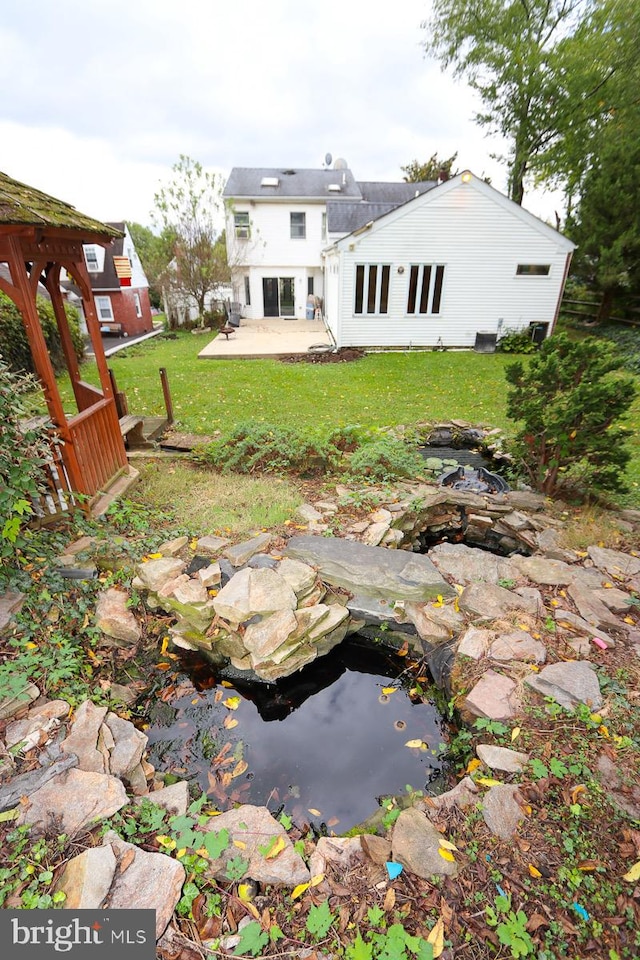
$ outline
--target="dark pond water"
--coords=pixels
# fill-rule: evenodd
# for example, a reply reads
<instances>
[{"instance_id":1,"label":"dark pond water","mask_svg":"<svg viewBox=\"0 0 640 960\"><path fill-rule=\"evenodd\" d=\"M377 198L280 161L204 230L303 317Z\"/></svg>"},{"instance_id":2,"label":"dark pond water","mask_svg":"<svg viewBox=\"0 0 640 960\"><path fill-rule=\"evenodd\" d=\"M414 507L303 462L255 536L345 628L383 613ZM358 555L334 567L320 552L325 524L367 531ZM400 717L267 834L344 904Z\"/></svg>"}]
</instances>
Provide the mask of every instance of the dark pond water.
<instances>
[{"instance_id":1,"label":"dark pond water","mask_svg":"<svg viewBox=\"0 0 640 960\"><path fill-rule=\"evenodd\" d=\"M496 468L492 466L492 460L479 451L474 449L462 448L458 449L453 447L440 446L435 444L426 444L419 448L421 455L426 458L435 457L444 460L452 460L463 466L468 466L476 469L484 467L490 470Z\"/></svg>"},{"instance_id":2,"label":"dark pond water","mask_svg":"<svg viewBox=\"0 0 640 960\"><path fill-rule=\"evenodd\" d=\"M375 812L379 796L404 793L406 785L422 790L443 771L442 749L446 739L445 725L432 702L413 702L398 679L407 665L405 660L370 651L356 640L347 640L331 653L278 685L254 686L249 690L231 689L218 683L210 668L200 660L183 661L184 671L152 706L148 734L150 761L160 768L196 781L223 809L235 802L266 804L273 813L283 807L296 821L324 822L338 833L349 829ZM405 747L407 740L421 740L426 748Z\"/></svg>"}]
</instances>

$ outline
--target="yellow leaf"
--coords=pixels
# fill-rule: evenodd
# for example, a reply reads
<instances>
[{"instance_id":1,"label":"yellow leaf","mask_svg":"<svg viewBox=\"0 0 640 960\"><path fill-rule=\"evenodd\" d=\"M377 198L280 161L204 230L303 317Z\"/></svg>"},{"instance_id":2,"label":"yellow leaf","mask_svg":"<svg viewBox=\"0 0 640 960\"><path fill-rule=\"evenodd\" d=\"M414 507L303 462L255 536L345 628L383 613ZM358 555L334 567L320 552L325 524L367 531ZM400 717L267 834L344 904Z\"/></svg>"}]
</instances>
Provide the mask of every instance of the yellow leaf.
<instances>
[{"instance_id":1,"label":"yellow leaf","mask_svg":"<svg viewBox=\"0 0 640 960\"><path fill-rule=\"evenodd\" d=\"M156 665L156 669L164 671L168 670L171 668L171 664L168 662L164 661L157 664Z\"/></svg>"},{"instance_id":2,"label":"yellow leaf","mask_svg":"<svg viewBox=\"0 0 640 960\"><path fill-rule=\"evenodd\" d=\"M230 682L226 680L222 680L220 685L226 688L230 688L233 689L233 684Z\"/></svg>"},{"instance_id":3,"label":"yellow leaf","mask_svg":"<svg viewBox=\"0 0 640 960\"><path fill-rule=\"evenodd\" d=\"M444 605L443 596L438 594L437 599L437 600L432 603L432 606L438 608L443 606Z\"/></svg>"},{"instance_id":4,"label":"yellow leaf","mask_svg":"<svg viewBox=\"0 0 640 960\"><path fill-rule=\"evenodd\" d=\"M386 687L382 689L382 693L385 695L390 695L396 692L397 692L398 688L396 687Z\"/></svg>"},{"instance_id":5,"label":"yellow leaf","mask_svg":"<svg viewBox=\"0 0 640 960\"><path fill-rule=\"evenodd\" d=\"M284 850L286 846L286 842L284 837L280 836L275 843L269 852L265 855L265 859L268 860L274 859Z\"/></svg>"},{"instance_id":6,"label":"yellow leaf","mask_svg":"<svg viewBox=\"0 0 640 960\"><path fill-rule=\"evenodd\" d=\"M206 848L203 846L195 851L197 855L203 858L204 859L209 859L209 854Z\"/></svg>"},{"instance_id":7,"label":"yellow leaf","mask_svg":"<svg viewBox=\"0 0 640 960\"><path fill-rule=\"evenodd\" d=\"M606 725L602 725L598 728L598 732L604 737L609 739L609 733L608 729Z\"/></svg>"},{"instance_id":8,"label":"yellow leaf","mask_svg":"<svg viewBox=\"0 0 640 960\"><path fill-rule=\"evenodd\" d=\"M439 846L447 850L453 851L457 851L458 848L451 842L441 837L439 841Z\"/></svg>"},{"instance_id":9,"label":"yellow leaf","mask_svg":"<svg viewBox=\"0 0 640 960\"><path fill-rule=\"evenodd\" d=\"M27 649L36 649L38 648L38 644L32 641L28 641L25 645Z\"/></svg>"},{"instance_id":10,"label":"yellow leaf","mask_svg":"<svg viewBox=\"0 0 640 960\"><path fill-rule=\"evenodd\" d=\"M447 861L451 862L455 862L455 858L452 852L445 848L441 845L438 851L440 856Z\"/></svg>"},{"instance_id":11,"label":"yellow leaf","mask_svg":"<svg viewBox=\"0 0 640 960\"><path fill-rule=\"evenodd\" d=\"M238 725L238 720L230 715L226 715L223 725L225 729L232 729Z\"/></svg>"},{"instance_id":12,"label":"yellow leaf","mask_svg":"<svg viewBox=\"0 0 640 960\"><path fill-rule=\"evenodd\" d=\"M411 748L415 748L423 750L427 748L427 746L423 740L419 739L413 739L406 742L404 746Z\"/></svg>"},{"instance_id":13,"label":"yellow leaf","mask_svg":"<svg viewBox=\"0 0 640 960\"><path fill-rule=\"evenodd\" d=\"M537 878L541 878L542 874L541 873L536 867L529 863L528 868L529 872L532 877Z\"/></svg>"},{"instance_id":14,"label":"yellow leaf","mask_svg":"<svg viewBox=\"0 0 640 960\"><path fill-rule=\"evenodd\" d=\"M427 936L427 942L432 945L433 958L437 958L442 954L444 947L444 924L442 918L440 917Z\"/></svg>"},{"instance_id":15,"label":"yellow leaf","mask_svg":"<svg viewBox=\"0 0 640 960\"><path fill-rule=\"evenodd\" d=\"M493 778L485 777L478 777L475 782L483 785L489 787L500 785L500 781Z\"/></svg>"},{"instance_id":16,"label":"yellow leaf","mask_svg":"<svg viewBox=\"0 0 640 960\"><path fill-rule=\"evenodd\" d=\"M632 624L634 624L634 619L628 616L623 618L625 623Z\"/></svg>"},{"instance_id":17,"label":"yellow leaf","mask_svg":"<svg viewBox=\"0 0 640 960\"><path fill-rule=\"evenodd\" d=\"M586 792L586 787L581 784L573 788L571 795L572 803L575 804L578 802L579 795L584 792Z\"/></svg>"},{"instance_id":18,"label":"yellow leaf","mask_svg":"<svg viewBox=\"0 0 640 960\"><path fill-rule=\"evenodd\" d=\"M511 741L514 742L519 736L521 731L521 727L514 727L511 733Z\"/></svg>"},{"instance_id":19,"label":"yellow leaf","mask_svg":"<svg viewBox=\"0 0 640 960\"><path fill-rule=\"evenodd\" d=\"M458 613L460 609L458 596L455 596L453 604L453 608L456 613Z\"/></svg>"},{"instance_id":20,"label":"yellow leaf","mask_svg":"<svg viewBox=\"0 0 640 960\"><path fill-rule=\"evenodd\" d=\"M232 779L236 778L242 775L248 768L248 764L245 760L240 760L236 765L231 773Z\"/></svg>"},{"instance_id":21,"label":"yellow leaf","mask_svg":"<svg viewBox=\"0 0 640 960\"><path fill-rule=\"evenodd\" d=\"M608 581L603 583L603 587L606 588L613 588L613 583Z\"/></svg>"},{"instance_id":22,"label":"yellow leaf","mask_svg":"<svg viewBox=\"0 0 640 960\"><path fill-rule=\"evenodd\" d=\"M315 808L308 808L308 812L309 812L314 816L322 816L321 811Z\"/></svg>"},{"instance_id":23,"label":"yellow leaf","mask_svg":"<svg viewBox=\"0 0 640 960\"><path fill-rule=\"evenodd\" d=\"M481 762L478 758L474 758L469 761L466 770L467 773L472 773L476 769L481 766Z\"/></svg>"},{"instance_id":24,"label":"yellow leaf","mask_svg":"<svg viewBox=\"0 0 640 960\"><path fill-rule=\"evenodd\" d=\"M243 850L246 849L246 844L244 841L233 839L233 844L238 848Z\"/></svg>"},{"instance_id":25,"label":"yellow leaf","mask_svg":"<svg viewBox=\"0 0 640 960\"><path fill-rule=\"evenodd\" d=\"M622 878L630 882L637 882L640 878L640 861L637 861Z\"/></svg>"},{"instance_id":26,"label":"yellow leaf","mask_svg":"<svg viewBox=\"0 0 640 960\"><path fill-rule=\"evenodd\" d=\"M309 887L311 883L304 883L296 886L292 892L291 896L293 900L299 898Z\"/></svg>"},{"instance_id":27,"label":"yellow leaf","mask_svg":"<svg viewBox=\"0 0 640 960\"><path fill-rule=\"evenodd\" d=\"M403 657L408 655L409 649L409 645L408 641L405 641L400 649L396 651L396 655Z\"/></svg>"},{"instance_id":28,"label":"yellow leaf","mask_svg":"<svg viewBox=\"0 0 640 960\"><path fill-rule=\"evenodd\" d=\"M160 559L164 556L163 555L162 553L155 552L157 553L152 553L148 554L148 558L152 560L156 559Z\"/></svg>"},{"instance_id":29,"label":"yellow leaf","mask_svg":"<svg viewBox=\"0 0 640 960\"><path fill-rule=\"evenodd\" d=\"M169 836L163 835L156 835L156 840L159 844L167 849L171 850L175 849L177 845L175 840Z\"/></svg>"},{"instance_id":30,"label":"yellow leaf","mask_svg":"<svg viewBox=\"0 0 640 960\"><path fill-rule=\"evenodd\" d=\"M166 653L168 648L169 642L169 640L167 636L165 636L162 641L161 648L161 655L167 654Z\"/></svg>"},{"instance_id":31,"label":"yellow leaf","mask_svg":"<svg viewBox=\"0 0 640 960\"><path fill-rule=\"evenodd\" d=\"M251 887L249 884L245 884L241 883L238 887L238 894L240 899L245 903L252 899L251 894Z\"/></svg>"},{"instance_id":32,"label":"yellow leaf","mask_svg":"<svg viewBox=\"0 0 640 960\"><path fill-rule=\"evenodd\" d=\"M233 697L229 697L223 701L224 706L231 710L236 710L240 703L240 696L235 696Z\"/></svg>"},{"instance_id":33,"label":"yellow leaf","mask_svg":"<svg viewBox=\"0 0 640 960\"><path fill-rule=\"evenodd\" d=\"M185 855L187 851L187 847L184 847L177 851L176 856L177 858L181 858Z\"/></svg>"}]
</instances>

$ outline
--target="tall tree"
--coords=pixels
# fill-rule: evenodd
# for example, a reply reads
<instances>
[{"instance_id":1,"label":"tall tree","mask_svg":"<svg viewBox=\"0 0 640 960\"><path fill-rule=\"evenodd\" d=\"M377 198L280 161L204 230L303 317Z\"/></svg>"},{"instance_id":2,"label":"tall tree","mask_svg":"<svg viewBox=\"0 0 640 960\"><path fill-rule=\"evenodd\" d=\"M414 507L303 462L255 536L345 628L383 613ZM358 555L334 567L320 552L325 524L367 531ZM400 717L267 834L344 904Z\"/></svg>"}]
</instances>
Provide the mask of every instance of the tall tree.
<instances>
[{"instance_id":1,"label":"tall tree","mask_svg":"<svg viewBox=\"0 0 640 960\"><path fill-rule=\"evenodd\" d=\"M509 146L509 156L497 158L507 162L509 178L508 196L517 203L522 203L527 176L548 177L548 155L569 133L576 144L599 116L606 115L608 108L606 89L618 65L613 32L606 27L618 0L433 0L432 16L422 24L427 36L423 48L478 92L484 109L474 118L491 133L503 135Z\"/></svg>"},{"instance_id":2,"label":"tall tree","mask_svg":"<svg viewBox=\"0 0 640 960\"><path fill-rule=\"evenodd\" d=\"M169 264L174 257L176 237L174 230L168 227L164 227L160 235L155 234L150 228L135 222L128 222L128 227L135 247L150 285L150 297L153 307L162 307L162 278Z\"/></svg>"},{"instance_id":3,"label":"tall tree","mask_svg":"<svg viewBox=\"0 0 640 960\"><path fill-rule=\"evenodd\" d=\"M446 159L440 159L435 152L426 162L420 163L417 159L407 165L400 168L404 174L403 181L413 183L438 180L442 174L447 178L456 176L458 171L453 169L458 154L457 153Z\"/></svg>"},{"instance_id":4,"label":"tall tree","mask_svg":"<svg viewBox=\"0 0 640 960\"><path fill-rule=\"evenodd\" d=\"M569 232L578 245L574 263L574 272L602 296L598 320L603 321L609 318L617 295L640 296L640 140L637 135L640 128L640 102L632 107L614 115L600 133L598 146L591 165L583 179L575 224L569 224Z\"/></svg>"},{"instance_id":5,"label":"tall tree","mask_svg":"<svg viewBox=\"0 0 640 960\"><path fill-rule=\"evenodd\" d=\"M196 304L200 321L204 323L207 300L230 276L221 230L223 222L222 178L204 170L201 164L182 154L174 166L172 180L155 195L155 219L166 230L172 230L175 237L174 258L163 274L163 285L172 295L192 299Z\"/></svg>"}]
</instances>

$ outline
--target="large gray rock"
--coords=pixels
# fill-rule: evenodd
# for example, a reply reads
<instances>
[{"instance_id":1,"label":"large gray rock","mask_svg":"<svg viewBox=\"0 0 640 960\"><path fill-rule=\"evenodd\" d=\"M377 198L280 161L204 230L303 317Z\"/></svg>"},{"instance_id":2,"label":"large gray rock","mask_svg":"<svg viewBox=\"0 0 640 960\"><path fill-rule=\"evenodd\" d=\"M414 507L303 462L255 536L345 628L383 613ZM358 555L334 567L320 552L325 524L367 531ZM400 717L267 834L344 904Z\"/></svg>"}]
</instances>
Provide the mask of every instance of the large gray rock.
<instances>
[{"instance_id":1,"label":"large gray rock","mask_svg":"<svg viewBox=\"0 0 640 960\"><path fill-rule=\"evenodd\" d=\"M107 637L129 644L136 644L141 636L141 628L135 616L128 606L130 597L125 591L114 588L110 588L98 595L96 610L96 627Z\"/></svg>"},{"instance_id":2,"label":"large gray rock","mask_svg":"<svg viewBox=\"0 0 640 960\"><path fill-rule=\"evenodd\" d=\"M245 568L234 575L213 600L213 607L218 615L234 624L242 623L256 615L266 615L281 610L294 610L297 604L296 595L285 579L272 569L257 569Z\"/></svg>"},{"instance_id":3,"label":"large gray rock","mask_svg":"<svg viewBox=\"0 0 640 960\"><path fill-rule=\"evenodd\" d=\"M607 573L612 578L624 581L640 574L640 557L634 557L620 551L594 546L588 548L588 554L596 566Z\"/></svg>"},{"instance_id":4,"label":"large gray rock","mask_svg":"<svg viewBox=\"0 0 640 960\"><path fill-rule=\"evenodd\" d=\"M109 713L104 721L113 735L113 747L110 752L109 767L111 774L122 779L128 779L132 771L137 767L141 760L148 741L147 736L137 729L131 721L121 718L114 713Z\"/></svg>"},{"instance_id":5,"label":"large gray rock","mask_svg":"<svg viewBox=\"0 0 640 960\"><path fill-rule=\"evenodd\" d=\"M434 876L456 876L458 871L457 863L440 855L442 835L431 822L423 811L411 806L400 813L393 830L392 841L392 857L394 861L400 863L411 873L424 879L429 879Z\"/></svg>"},{"instance_id":6,"label":"large gray rock","mask_svg":"<svg viewBox=\"0 0 640 960\"><path fill-rule=\"evenodd\" d=\"M189 802L189 790L187 781L178 781L178 782L151 792L145 795L134 798L134 803L140 805L146 801L154 804L166 810L172 815L182 815L186 814Z\"/></svg>"},{"instance_id":7,"label":"large gray rock","mask_svg":"<svg viewBox=\"0 0 640 960\"><path fill-rule=\"evenodd\" d=\"M454 582L461 584L465 584L473 582L484 582L497 583L502 579L511 579L516 580L520 574L514 563L509 559L489 553L485 550L470 547L464 544L441 543L430 549L429 556L442 574L453 578Z\"/></svg>"},{"instance_id":8,"label":"large gray rock","mask_svg":"<svg viewBox=\"0 0 640 960\"><path fill-rule=\"evenodd\" d=\"M314 587L316 583L316 572L314 568L303 562L286 557L277 563L277 571L294 591L297 597L306 596Z\"/></svg>"},{"instance_id":9,"label":"large gray rock","mask_svg":"<svg viewBox=\"0 0 640 960\"><path fill-rule=\"evenodd\" d=\"M477 744L476 749L477 755L482 762L492 770L498 770L510 773L518 773L522 771L529 759L529 754L490 744Z\"/></svg>"},{"instance_id":10,"label":"large gray rock","mask_svg":"<svg viewBox=\"0 0 640 960\"><path fill-rule=\"evenodd\" d=\"M79 770L91 772L104 773L107 769L104 755L98 748L98 739L101 726L107 713L107 707L97 707L91 700L86 700L77 709L71 730L61 745L63 753L75 755L78 759Z\"/></svg>"},{"instance_id":11,"label":"large gray rock","mask_svg":"<svg viewBox=\"0 0 640 960\"><path fill-rule=\"evenodd\" d=\"M9 590L0 595L0 634L1 636L10 623L15 613L19 612L24 602L25 596L22 592L14 590Z\"/></svg>"},{"instance_id":12,"label":"large gray rock","mask_svg":"<svg viewBox=\"0 0 640 960\"><path fill-rule=\"evenodd\" d=\"M502 661L510 661L514 660L542 664L546 661L546 647L542 642L533 638L530 634L523 630L515 630L509 633L500 635L490 644L489 655L492 659Z\"/></svg>"},{"instance_id":13,"label":"large gray rock","mask_svg":"<svg viewBox=\"0 0 640 960\"><path fill-rule=\"evenodd\" d=\"M516 833L519 823L525 817L521 804L524 802L517 785L505 784L491 787L483 799L482 806L482 813L485 821L492 833L506 841L510 840Z\"/></svg>"},{"instance_id":14,"label":"large gray rock","mask_svg":"<svg viewBox=\"0 0 640 960\"><path fill-rule=\"evenodd\" d=\"M117 866L117 861L111 846L100 846L87 849L67 862L56 886L56 892L63 892L66 896L65 909L95 909L103 906L112 884Z\"/></svg>"},{"instance_id":15,"label":"large gray rock","mask_svg":"<svg viewBox=\"0 0 640 960\"><path fill-rule=\"evenodd\" d=\"M211 862L208 873L218 880L226 880L228 864L231 859L240 857L248 863L242 877L250 877L259 883L289 886L295 886L309 881L311 875L303 860L295 851L292 843L281 824L275 820L266 807L246 805L213 818L207 828L219 833L223 830L229 831L229 845L222 853L219 859ZM271 859L266 856L270 844L273 840L284 843L283 850ZM265 854L260 852L260 847L266 848ZM245 845L239 848L234 842Z\"/></svg>"},{"instance_id":16,"label":"large gray rock","mask_svg":"<svg viewBox=\"0 0 640 960\"><path fill-rule=\"evenodd\" d=\"M512 611L520 611L536 615L537 611L537 603L534 599L521 596L496 584L488 583L470 583L464 590L460 597L459 605L461 610L476 617L486 620L500 619Z\"/></svg>"},{"instance_id":17,"label":"large gray rock","mask_svg":"<svg viewBox=\"0 0 640 960\"><path fill-rule=\"evenodd\" d=\"M224 555L234 567L241 567L256 554L261 552L268 546L272 539L272 535L268 533L262 533L257 536L247 541L229 547L224 550Z\"/></svg>"},{"instance_id":18,"label":"large gray rock","mask_svg":"<svg viewBox=\"0 0 640 960\"><path fill-rule=\"evenodd\" d=\"M391 600L398 599L433 600L439 595L446 597L453 596L455 591L442 577L427 556L400 550L388 550L382 547L372 547L358 542L329 537L302 536L291 538L285 552L289 556L309 562L319 570L323 580L344 587L354 593Z\"/></svg>"},{"instance_id":19,"label":"large gray rock","mask_svg":"<svg viewBox=\"0 0 640 960\"><path fill-rule=\"evenodd\" d=\"M7 783L0 787L0 813L10 809L18 804L22 797L28 797L35 793L46 783L57 778L64 772L77 765L77 757L73 755L66 755L51 764L14 777Z\"/></svg>"},{"instance_id":20,"label":"large gray rock","mask_svg":"<svg viewBox=\"0 0 640 960\"><path fill-rule=\"evenodd\" d=\"M54 700L32 708L24 719L11 722L7 725L4 735L5 746L11 748L20 745L20 751L24 753L39 745L46 740L51 733L59 727L61 719L69 713L70 707L68 701Z\"/></svg>"},{"instance_id":21,"label":"large gray rock","mask_svg":"<svg viewBox=\"0 0 640 960\"><path fill-rule=\"evenodd\" d=\"M168 581L173 579L182 573L186 566L185 562L177 558L162 558L160 559L150 560L145 563L139 564L136 570L138 579L140 580L145 588L153 592L159 591Z\"/></svg>"},{"instance_id":22,"label":"large gray rock","mask_svg":"<svg viewBox=\"0 0 640 960\"><path fill-rule=\"evenodd\" d=\"M103 774L70 769L46 783L29 796L27 805L21 809L17 823L31 825L36 834L43 834L54 826L57 833L65 833L73 837L90 828L97 822L113 815L128 802L124 787L118 778Z\"/></svg>"},{"instance_id":23,"label":"large gray rock","mask_svg":"<svg viewBox=\"0 0 640 960\"><path fill-rule=\"evenodd\" d=\"M602 698L599 687L597 676L593 667L588 661L570 661L551 664L543 668L540 673L526 678L526 683L544 696L549 696L561 705L571 710L580 703L586 704L596 711L602 704Z\"/></svg>"},{"instance_id":24,"label":"large gray rock","mask_svg":"<svg viewBox=\"0 0 640 960\"><path fill-rule=\"evenodd\" d=\"M505 720L516 716L520 708L520 703L515 682L509 678L488 669L475 685L465 699L464 704L465 709L476 717L485 717L495 720Z\"/></svg>"},{"instance_id":25,"label":"large gray rock","mask_svg":"<svg viewBox=\"0 0 640 960\"><path fill-rule=\"evenodd\" d=\"M569 627L593 637L597 637L603 641L607 646L611 647L615 646L615 640L602 630L573 613L573 612L558 608L555 612L555 620L559 627L564 628Z\"/></svg>"},{"instance_id":26,"label":"large gray rock","mask_svg":"<svg viewBox=\"0 0 640 960\"><path fill-rule=\"evenodd\" d=\"M113 831L109 831L104 838L103 843L110 846L118 862L118 868L104 907L115 909L154 909L156 913L156 940L160 937L168 925L180 896L186 875L183 865L177 860L164 854L147 852L123 840Z\"/></svg>"},{"instance_id":27,"label":"large gray rock","mask_svg":"<svg viewBox=\"0 0 640 960\"><path fill-rule=\"evenodd\" d=\"M579 615L585 620L597 628L619 629L623 626L618 619L601 600L600 601L593 591L586 588L582 585L575 582L569 585L567 592L577 607Z\"/></svg>"},{"instance_id":28,"label":"large gray rock","mask_svg":"<svg viewBox=\"0 0 640 960\"><path fill-rule=\"evenodd\" d=\"M404 610L407 617L414 625L421 639L430 644L437 644L450 639L460 631L464 625L464 619L461 614L454 609L453 605L449 604L436 606L432 604L420 603L413 601L405 601Z\"/></svg>"}]
</instances>

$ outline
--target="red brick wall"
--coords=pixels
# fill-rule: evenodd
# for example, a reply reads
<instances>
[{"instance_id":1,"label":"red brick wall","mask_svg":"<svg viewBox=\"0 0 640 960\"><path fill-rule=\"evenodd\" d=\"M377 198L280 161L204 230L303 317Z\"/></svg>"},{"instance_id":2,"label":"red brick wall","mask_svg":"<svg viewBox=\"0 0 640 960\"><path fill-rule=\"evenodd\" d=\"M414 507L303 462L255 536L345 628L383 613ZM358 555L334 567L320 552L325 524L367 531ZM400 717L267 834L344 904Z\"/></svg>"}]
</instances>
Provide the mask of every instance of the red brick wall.
<instances>
[{"instance_id":1,"label":"red brick wall","mask_svg":"<svg viewBox=\"0 0 640 960\"><path fill-rule=\"evenodd\" d=\"M122 288L119 292L113 291L109 292L115 322L121 324L123 332L130 336L139 335L153 330L150 302L147 288ZM139 293L142 316L137 317L134 293ZM99 295L99 291L94 292Z\"/></svg>"}]
</instances>

